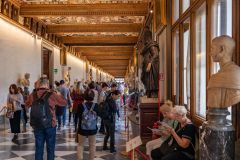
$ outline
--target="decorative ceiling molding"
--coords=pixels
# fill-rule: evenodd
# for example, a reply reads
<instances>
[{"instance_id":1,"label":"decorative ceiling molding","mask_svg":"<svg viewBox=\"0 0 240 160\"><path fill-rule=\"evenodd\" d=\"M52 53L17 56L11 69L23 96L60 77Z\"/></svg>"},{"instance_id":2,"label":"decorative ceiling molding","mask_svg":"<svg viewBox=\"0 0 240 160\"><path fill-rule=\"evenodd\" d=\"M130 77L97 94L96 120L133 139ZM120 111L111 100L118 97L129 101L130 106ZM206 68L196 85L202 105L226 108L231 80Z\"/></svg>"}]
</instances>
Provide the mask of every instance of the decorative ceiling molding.
<instances>
[{"instance_id":1,"label":"decorative ceiling molding","mask_svg":"<svg viewBox=\"0 0 240 160\"><path fill-rule=\"evenodd\" d=\"M87 36L137 36L139 35L138 32L83 32L79 33L59 33L56 35L64 37L69 36L67 37L71 36L70 37Z\"/></svg>"},{"instance_id":2,"label":"decorative ceiling molding","mask_svg":"<svg viewBox=\"0 0 240 160\"><path fill-rule=\"evenodd\" d=\"M126 69L128 67L126 66L121 66L117 65L119 66L113 65L115 66L102 66L103 69L117 69L115 70L120 69Z\"/></svg>"},{"instance_id":3,"label":"decorative ceiling molding","mask_svg":"<svg viewBox=\"0 0 240 160\"><path fill-rule=\"evenodd\" d=\"M39 19L38 20L43 22L47 25L59 24L63 25L64 24L74 24L72 25L81 24L101 24L118 23L116 24L123 23L138 23L143 24L144 20L144 16L39 16L35 18Z\"/></svg>"},{"instance_id":4,"label":"decorative ceiling molding","mask_svg":"<svg viewBox=\"0 0 240 160\"><path fill-rule=\"evenodd\" d=\"M134 47L132 46L72 46L75 48L75 52L101 52L105 53L112 52L129 52L133 53L134 49Z\"/></svg>"},{"instance_id":5,"label":"decorative ceiling molding","mask_svg":"<svg viewBox=\"0 0 240 160\"><path fill-rule=\"evenodd\" d=\"M130 58L130 56L126 55L128 56L124 56L120 55L118 56L87 56L88 59L92 61L103 60L129 60Z\"/></svg>"},{"instance_id":6,"label":"decorative ceiling molding","mask_svg":"<svg viewBox=\"0 0 240 160\"><path fill-rule=\"evenodd\" d=\"M106 56L114 58L114 57L119 56L131 56L134 54L131 52L115 52L117 51L113 52L99 52L95 51L93 52L81 52L81 55L84 56L93 56L97 58L99 57L103 57ZM78 51L77 53L79 53Z\"/></svg>"},{"instance_id":7,"label":"decorative ceiling molding","mask_svg":"<svg viewBox=\"0 0 240 160\"><path fill-rule=\"evenodd\" d=\"M96 44L105 45L112 44L116 45L121 44L128 45L126 44L133 45L137 43L138 37L134 37L112 36L80 36L78 37L62 37L61 40L64 43L69 45L70 44L74 45L75 44L79 44L84 45L88 44L93 45L98 45Z\"/></svg>"},{"instance_id":8,"label":"decorative ceiling molding","mask_svg":"<svg viewBox=\"0 0 240 160\"><path fill-rule=\"evenodd\" d=\"M48 25L47 28L47 33L68 33L85 32L138 32L136 33L140 32L142 25L140 24L79 24L77 25Z\"/></svg>"},{"instance_id":9,"label":"decorative ceiling molding","mask_svg":"<svg viewBox=\"0 0 240 160\"><path fill-rule=\"evenodd\" d=\"M149 0L16 0L20 2L20 3L27 4L87 4L104 3L134 3L149 2Z\"/></svg>"},{"instance_id":10,"label":"decorative ceiling molding","mask_svg":"<svg viewBox=\"0 0 240 160\"><path fill-rule=\"evenodd\" d=\"M109 64L113 65L117 65L120 64L125 65L129 63L129 60L100 60L95 62L96 64L100 64L100 66L104 66L106 64L111 65Z\"/></svg>"},{"instance_id":11,"label":"decorative ceiling molding","mask_svg":"<svg viewBox=\"0 0 240 160\"><path fill-rule=\"evenodd\" d=\"M108 3L104 4L79 4L73 5L69 4L65 5L60 5L62 4L56 5L52 4L44 5L39 4L33 5L22 5L20 9L20 15L26 17L47 16L81 16L85 15L92 16L96 15L101 16L111 16L109 15L116 16L143 16L147 15L148 3L135 3L137 4L131 3L114 3L106 4Z\"/></svg>"}]
</instances>

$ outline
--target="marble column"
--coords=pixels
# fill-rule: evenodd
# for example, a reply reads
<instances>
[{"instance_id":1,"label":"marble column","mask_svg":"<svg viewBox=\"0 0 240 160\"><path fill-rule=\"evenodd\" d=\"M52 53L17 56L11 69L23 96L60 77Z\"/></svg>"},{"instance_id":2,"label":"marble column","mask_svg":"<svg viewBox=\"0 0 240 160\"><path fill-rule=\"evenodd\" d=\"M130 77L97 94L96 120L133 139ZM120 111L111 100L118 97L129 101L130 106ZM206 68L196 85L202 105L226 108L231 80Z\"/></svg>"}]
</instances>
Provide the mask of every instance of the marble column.
<instances>
[{"instance_id":1,"label":"marble column","mask_svg":"<svg viewBox=\"0 0 240 160\"><path fill-rule=\"evenodd\" d=\"M227 109L209 109L207 115L207 119L209 120L203 123L203 124L200 128L200 134L199 159L202 160L234 160L235 152L235 132L233 127L232 124L227 121L226 117L230 114Z\"/></svg>"}]
</instances>

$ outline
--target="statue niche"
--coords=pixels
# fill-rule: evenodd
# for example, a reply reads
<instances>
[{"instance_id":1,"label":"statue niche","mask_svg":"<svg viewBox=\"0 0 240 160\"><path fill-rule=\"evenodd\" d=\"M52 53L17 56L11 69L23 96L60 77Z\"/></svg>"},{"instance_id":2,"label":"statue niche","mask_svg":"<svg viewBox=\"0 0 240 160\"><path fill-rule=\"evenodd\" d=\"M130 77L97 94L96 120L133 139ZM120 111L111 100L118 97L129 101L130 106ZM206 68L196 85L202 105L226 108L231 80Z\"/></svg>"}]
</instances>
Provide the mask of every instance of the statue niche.
<instances>
[{"instance_id":1,"label":"statue niche","mask_svg":"<svg viewBox=\"0 0 240 160\"><path fill-rule=\"evenodd\" d=\"M146 92L147 97L150 98L154 98L158 97L158 86L159 64L159 46L156 42L152 40L152 33L147 26L146 28L145 26L143 36L143 40L144 46L141 52L142 58L143 56L142 69L141 80L144 85Z\"/></svg>"}]
</instances>

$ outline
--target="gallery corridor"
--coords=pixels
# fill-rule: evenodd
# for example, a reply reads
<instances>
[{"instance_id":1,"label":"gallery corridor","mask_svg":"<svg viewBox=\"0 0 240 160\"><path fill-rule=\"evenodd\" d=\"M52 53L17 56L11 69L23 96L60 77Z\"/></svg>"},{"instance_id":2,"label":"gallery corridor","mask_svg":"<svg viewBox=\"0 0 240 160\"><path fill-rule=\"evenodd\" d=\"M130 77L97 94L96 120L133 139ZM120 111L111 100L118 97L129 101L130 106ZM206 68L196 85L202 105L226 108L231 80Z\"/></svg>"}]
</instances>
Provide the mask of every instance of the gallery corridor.
<instances>
[{"instance_id":1,"label":"gallery corridor","mask_svg":"<svg viewBox=\"0 0 240 160\"><path fill-rule=\"evenodd\" d=\"M96 151L95 160L158 160L162 159L193 160L240 160L240 0L0 0L0 160L34 160L36 155L40 160L47 160L46 154L50 152L49 160L77 160L77 153L82 153L81 148L77 150L77 144L81 144L83 139L87 137L95 143L96 125L96 117L105 118L107 130L101 130L114 139L113 132L114 124L116 120L116 150L113 144L109 147L103 144L104 134L96 133ZM45 93L50 93L47 105L39 105L43 109L42 114L46 112L45 106L49 106L49 114L47 127L31 126L27 122L27 133L19 125L34 117L30 108L35 105L36 96L42 97ZM49 150L44 152L44 159L42 157L42 137L46 134L48 139L55 140L55 132L57 128L55 155L54 159L53 144ZM81 122L66 126L66 111L76 115ZM83 160L90 160L95 150L86 143L84 147ZM125 115L135 126L129 128L135 138L126 136L126 123ZM78 132L80 136L76 144L74 128L80 124ZM81 117L86 108L90 110L91 116ZM132 114L128 116L122 106L128 107ZM42 128L51 130L50 134L40 132ZM118 108L121 108L120 119L116 118ZM96 104L101 107L92 108ZM90 120L95 126L90 126Z\"/></svg>"}]
</instances>

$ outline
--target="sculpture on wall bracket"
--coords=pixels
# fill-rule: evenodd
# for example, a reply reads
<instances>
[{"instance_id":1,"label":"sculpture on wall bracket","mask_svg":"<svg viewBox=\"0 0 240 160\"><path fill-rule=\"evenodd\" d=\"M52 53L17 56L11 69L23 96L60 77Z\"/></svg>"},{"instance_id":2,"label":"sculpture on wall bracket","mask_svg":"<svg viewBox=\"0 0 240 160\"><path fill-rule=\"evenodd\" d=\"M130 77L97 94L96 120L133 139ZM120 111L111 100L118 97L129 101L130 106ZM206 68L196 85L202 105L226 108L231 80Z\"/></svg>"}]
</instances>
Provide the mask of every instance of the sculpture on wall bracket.
<instances>
[{"instance_id":1,"label":"sculpture on wall bracket","mask_svg":"<svg viewBox=\"0 0 240 160\"><path fill-rule=\"evenodd\" d=\"M147 26L144 28L143 39L144 47L142 51L141 52L142 58L143 56L142 69L141 80L144 85L146 91L146 95L150 98L154 98L158 97L158 86L159 64L159 46L156 42L152 40L152 33Z\"/></svg>"}]
</instances>

